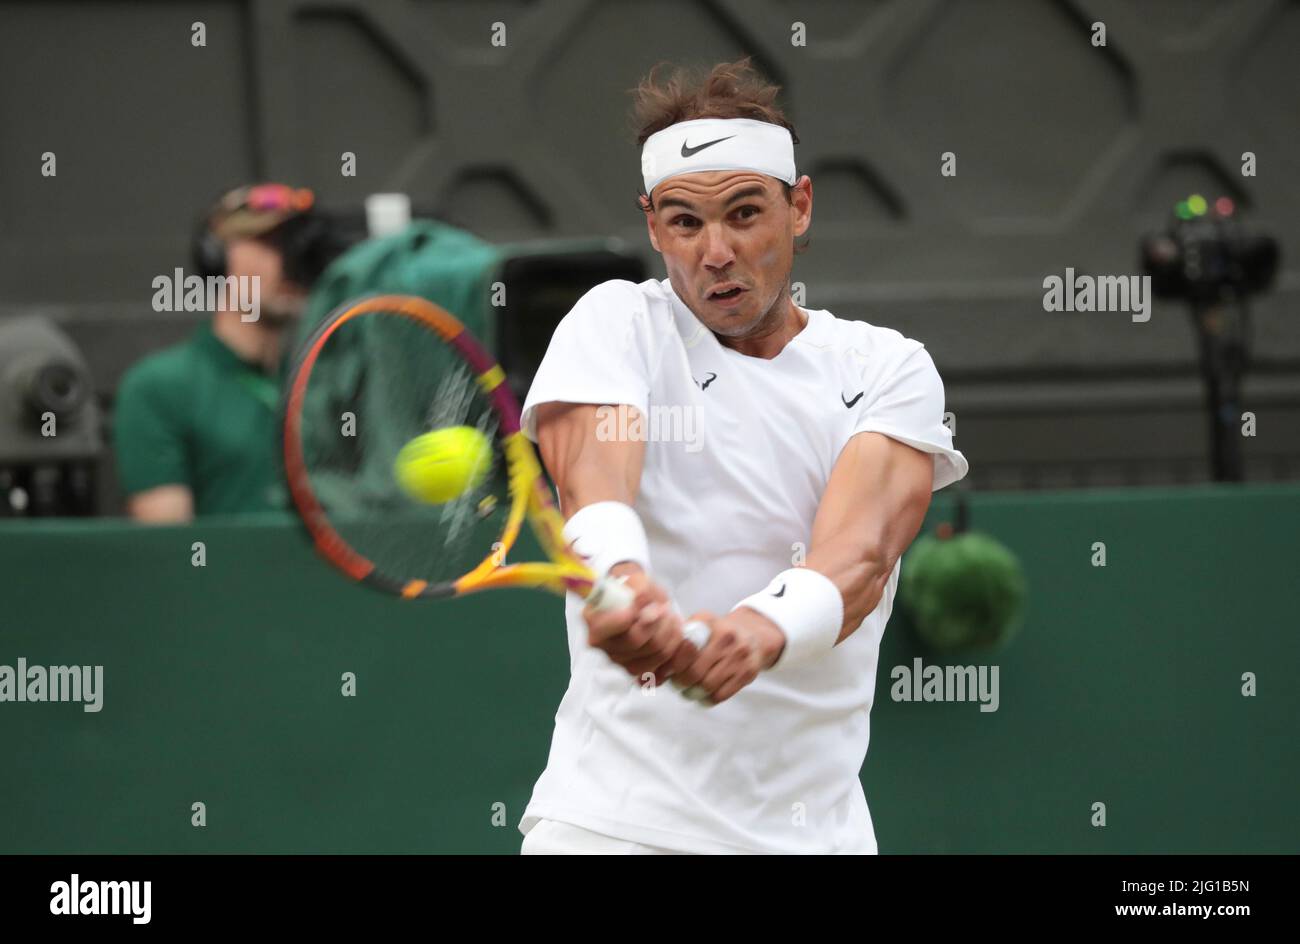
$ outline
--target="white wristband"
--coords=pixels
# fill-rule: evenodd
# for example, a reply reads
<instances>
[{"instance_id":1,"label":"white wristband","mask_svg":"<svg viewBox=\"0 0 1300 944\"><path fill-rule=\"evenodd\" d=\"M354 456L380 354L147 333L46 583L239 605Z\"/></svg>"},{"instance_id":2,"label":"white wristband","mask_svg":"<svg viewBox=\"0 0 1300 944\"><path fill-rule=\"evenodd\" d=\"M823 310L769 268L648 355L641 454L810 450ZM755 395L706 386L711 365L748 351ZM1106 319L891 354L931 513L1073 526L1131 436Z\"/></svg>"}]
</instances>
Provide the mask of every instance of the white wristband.
<instances>
[{"instance_id":1,"label":"white wristband","mask_svg":"<svg viewBox=\"0 0 1300 944\"><path fill-rule=\"evenodd\" d=\"M647 574L650 570L648 543L642 522L632 506L616 501L604 501L585 506L568 519L563 530L564 537L574 551L592 570L597 578L604 577L612 567L623 562L636 562Z\"/></svg>"},{"instance_id":2,"label":"white wristband","mask_svg":"<svg viewBox=\"0 0 1300 944\"><path fill-rule=\"evenodd\" d=\"M836 585L825 575L805 567L795 567L778 574L764 590L741 601L733 609L748 606L774 622L786 636L785 646L773 669L803 662L830 652L839 637L843 620L843 599Z\"/></svg>"}]
</instances>

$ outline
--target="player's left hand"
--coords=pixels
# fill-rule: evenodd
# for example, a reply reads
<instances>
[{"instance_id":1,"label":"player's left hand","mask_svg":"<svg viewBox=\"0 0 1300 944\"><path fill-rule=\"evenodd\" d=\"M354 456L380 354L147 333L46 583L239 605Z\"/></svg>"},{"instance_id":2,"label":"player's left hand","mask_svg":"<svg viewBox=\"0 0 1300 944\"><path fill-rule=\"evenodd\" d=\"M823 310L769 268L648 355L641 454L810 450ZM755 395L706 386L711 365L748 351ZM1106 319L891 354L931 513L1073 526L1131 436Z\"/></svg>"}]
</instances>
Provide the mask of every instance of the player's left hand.
<instances>
[{"instance_id":1,"label":"player's left hand","mask_svg":"<svg viewBox=\"0 0 1300 944\"><path fill-rule=\"evenodd\" d=\"M771 620L751 609L744 607L722 616L703 611L693 614L687 622L699 620L710 627L709 639L703 650L696 652L692 647L684 646L660 675L666 675L682 688L698 687L708 695L708 701L717 704L727 700L753 681L759 672L775 664L785 644L785 635Z\"/></svg>"}]
</instances>

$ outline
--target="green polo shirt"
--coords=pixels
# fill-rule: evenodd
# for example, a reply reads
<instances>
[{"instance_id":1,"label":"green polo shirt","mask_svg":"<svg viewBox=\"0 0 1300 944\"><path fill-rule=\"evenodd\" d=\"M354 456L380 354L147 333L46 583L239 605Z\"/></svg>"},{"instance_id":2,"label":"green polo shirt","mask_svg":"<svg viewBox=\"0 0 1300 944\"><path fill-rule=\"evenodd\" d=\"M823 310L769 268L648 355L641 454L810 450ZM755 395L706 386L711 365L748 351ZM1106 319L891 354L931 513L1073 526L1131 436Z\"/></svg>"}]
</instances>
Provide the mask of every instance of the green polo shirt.
<instances>
[{"instance_id":1,"label":"green polo shirt","mask_svg":"<svg viewBox=\"0 0 1300 944\"><path fill-rule=\"evenodd\" d=\"M280 385L257 365L243 360L215 335L210 322L200 326L187 341L145 357L127 371L119 387L115 406L114 439L120 482L127 495L170 484L186 485L192 490L196 515L276 510L288 507L278 459L279 433L276 423Z\"/></svg>"}]
</instances>

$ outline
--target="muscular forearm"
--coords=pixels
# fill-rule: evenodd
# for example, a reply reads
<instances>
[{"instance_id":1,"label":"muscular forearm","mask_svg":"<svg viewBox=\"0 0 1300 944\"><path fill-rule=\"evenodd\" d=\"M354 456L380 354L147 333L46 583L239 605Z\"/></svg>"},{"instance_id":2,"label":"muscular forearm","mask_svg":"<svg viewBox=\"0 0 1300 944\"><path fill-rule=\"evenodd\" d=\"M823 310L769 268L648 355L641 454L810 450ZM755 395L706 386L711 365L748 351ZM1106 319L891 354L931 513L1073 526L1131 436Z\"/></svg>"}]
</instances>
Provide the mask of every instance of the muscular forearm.
<instances>
[{"instance_id":1,"label":"muscular forearm","mask_svg":"<svg viewBox=\"0 0 1300 944\"><path fill-rule=\"evenodd\" d=\"M543 461L556 484L563 513L568 518L581 508L602 501L616 501L631 505L636 501L644 454L644 441L602 440L599 435L601 406L584 404L548 403L538 408L539 446Z\"/></svg>"},{"instance_id":2,"label":"muscular forearm","mask_svg":"<svg viewBox=\"0 0 1300 944\"><path fill-rule=\"evenodd\" d=\"M616 501L631 505L635 502L635 491L615 463L602 463L596 456L589 461L574 461L569 465L567 473L557 485L562 510L566 517L570 516L582 507L603 501Z\"/></svg>"},{"instance_id":3,"label":"muscular forearm","mask_svg":"<svg viewBox=\"0 0 1300 944\"><path fill-rule=\"evenodd\" d=\"M873 432L852 438L834 468L814 524L807 566L829 578L841 592L844 618L840 639L847 638L878 606L898 560L917 534L930 504L933 456Z\"/></svg>"},{"instance_id":4,"label":"muscular forearm","mask_svg":"<svg viewBox=\"0 0 1300 944\"><path fill-rule=\"evenodd\" d=\"M879 604L898 558L882 548L863 549L860 541L832 542L813 548L808 555L806 566L828 577L840 591L843 600L844 614L839 640L846 639Z\"/></svg>"}]
</instances>

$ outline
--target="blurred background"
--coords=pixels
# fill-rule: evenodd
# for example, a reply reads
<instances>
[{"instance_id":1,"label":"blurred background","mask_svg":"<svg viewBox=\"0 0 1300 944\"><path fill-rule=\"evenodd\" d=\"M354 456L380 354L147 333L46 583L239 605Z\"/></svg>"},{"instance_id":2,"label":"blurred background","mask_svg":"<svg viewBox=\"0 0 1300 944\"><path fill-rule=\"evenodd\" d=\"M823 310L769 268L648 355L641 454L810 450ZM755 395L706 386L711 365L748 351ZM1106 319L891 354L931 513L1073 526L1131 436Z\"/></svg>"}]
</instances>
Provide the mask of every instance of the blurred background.
<instances>
[{"instance_id":1,"label":"blurred background","mask_svg":"<svg viewBox=\"0 0 1300 944\"><path fill-rule=\"evenodd\" d=\"M966 512L939 494L926 533L945 522L995 535L1028 579L1015 642L1002 651L1003 708L985 716L969 705L906 706L888 700L888 665L944 656L903 631L887 634L866 781L884 851L1295 851L1300 831L1280 784L1300 772L1294 748L1295 697L1274 677L1269 706L1242 697L1241 674L1299 658L1284 587L1294 583L1300 464L1300 3L1293 0L513 0L213 0L209 2L0 2L0 517L0 556L13 594L1 657L114 663L104 716L3 705L3 737L64 785L42 796L32 780L8 782L1 844L11 851L352 850L512 850L519 836L487 820L495 798L515 821L542 762L567 663L559 635L518 621L539 602L521 591L456 604L455 633L429 634L429 615L336 582L282 519L199 518L192 532L41 519L122 517L127 500L113 443L120 382L141 359L191 338L210 314L155 310L153 279L191 265L215 199L235 187L271 180L313 192L313 228L284 256L306 284L305 323L362 291L402 289L443 301L488 340L522 393L558 319L588 287L608 278L663 278L635 203L639 165L626 92L659 60L706 66L747 55L777 84L800 137L795 160L815 185L811 247L794 265L806 306L890 327L926 343L944 379L957 447L970 459ZM1097 275L1152 275L1158 295L1144 324L1124 313L1044 311L1044 279L1067 270ZM183 810L200 793L241 811L235 831L196 838ZM339 706L339 667L362 666L388 702ZM392 710L446 728L417 748L392 727ZM1088 822L1091 802L1123 797L1129 811L1109 833ZM84 805L88 764L95 793L119 798L115 826ZM412 831L385 811L396 792L420 824ZM213 557L205 572L192 567L189 547L202 537ZM465 668L432 684L419 673L447 661ZM510 640L510 656L481 643L488 632ZM1090 558L1095 541L1109 542L1108 567ZM40 435L46 412L58 415L59 435ZM1007 645L1012 607L991 639ZM943 152L955 154L956 176L941 175ZM489 301L496 282L510 288L506 304Z\"/></svg>"},{"instance_id":2,"label":"blurred background","mask_svg":"<svg viewBox=\"0 0 1300 944\"><path fill-rule=\"evenodd\" d=\"M706 64L747 55L785 89L785 103L801 137L795 156L816 187L812 248L795 266L809 305L892 327L925 342L941 370L974 487L995 489L1190 483L1214 478L1198 336L1183 298L1159 299L1147 324L1106 313L1044 313L1042 279L1072 266L1079 273L1140 274L1142 237L1163 231L1177 202L1194 193L1233 200L1239 219L1281 244L1281 264L1267 289L1253 295L1243 407L1259 415L1258 435L1240 439L1242 476L1251 481L1295 480L1300 473L1300 255L1293 251L1300 225L1299 75L1292 51L1300 37L1300 6L1284 0L1103 2L690 2L638 3L415 0L409 2L5 3L0 4L0 101L6 129L0 156L0 321L39 314L59 327L83 357L88 391L108 435L118 379L140 356L184 338L201 315L152 311L150 279L189 263L194 221L223 190L265 179L311 188L349 241L365 236L364 197L377 191L409 194L414 216L444 220L493 244L577 237L619 238L652 276L663 277L635 206L638 160L626 114L629 88L658 60ZM95 454L93 514L121 512L111 454ZM40 177L41 153L58 155L58 177ZM1107 24L1106 47L1090 45L1092 22ZM940 176L942 152L956 154L957 176ZM1257 155L1257 176L1241 175L1245 151ZM206 47L191 45L193 23L206 24ZM343 153L355 154L355 177L340 173ZM806 46L792 46L794 22L805 24ZM504 46L492 45L495 22L505 24Z\"/></svg>"}]
</instances>

